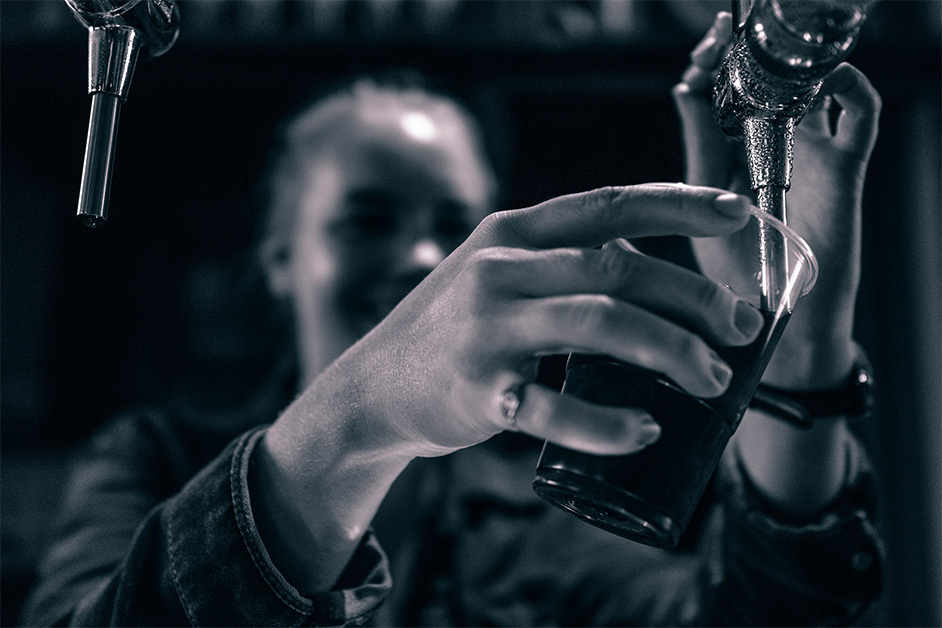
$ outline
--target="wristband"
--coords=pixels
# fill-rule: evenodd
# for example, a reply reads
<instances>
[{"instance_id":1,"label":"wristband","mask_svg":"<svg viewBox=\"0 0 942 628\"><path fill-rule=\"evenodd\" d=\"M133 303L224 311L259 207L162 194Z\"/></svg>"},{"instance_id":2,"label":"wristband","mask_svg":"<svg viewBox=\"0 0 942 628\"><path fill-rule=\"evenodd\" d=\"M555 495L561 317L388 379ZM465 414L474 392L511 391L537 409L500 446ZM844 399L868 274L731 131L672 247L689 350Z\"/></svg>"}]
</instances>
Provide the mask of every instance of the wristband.
<instances>
[{"instance_id":1,"label":"wristband","mask_svg":"<svg viewBox=\"0 0 942 628\"><path fill-rule=\"evenodd\" d=\"M863 350L858 346L857 355L851 373L842 386L834 389L797 391L786 390L762 384L759 385L753 398L750 403L750 407L766 411L773 416L802 429L811 429L815 420L829 418L846 418L850 420L867 419L872 413L875 403L872 368Z\"/></svg>"}]
</instances>

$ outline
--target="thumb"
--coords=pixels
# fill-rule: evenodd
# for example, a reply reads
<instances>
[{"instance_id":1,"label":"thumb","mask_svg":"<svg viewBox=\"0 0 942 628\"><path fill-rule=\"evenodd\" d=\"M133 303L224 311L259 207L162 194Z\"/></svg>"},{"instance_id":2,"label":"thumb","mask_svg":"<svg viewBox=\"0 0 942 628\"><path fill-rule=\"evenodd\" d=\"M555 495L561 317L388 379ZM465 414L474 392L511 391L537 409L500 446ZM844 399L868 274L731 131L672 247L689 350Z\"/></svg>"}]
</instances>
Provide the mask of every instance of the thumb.
<instances>
[{"instance_id":1,"label":"thumb","mask_svg":"<svg viewBox=\"0 0 942 628\"><path fill-rule=\"evenodd\" d=\"M681 127L685 169L685 180L688 184L728 188L730 181L729 142L714 120L711 103L700 93L694 92L688 83L682 82L673 87L671 94Z\"/></svg>"}]
</instances>

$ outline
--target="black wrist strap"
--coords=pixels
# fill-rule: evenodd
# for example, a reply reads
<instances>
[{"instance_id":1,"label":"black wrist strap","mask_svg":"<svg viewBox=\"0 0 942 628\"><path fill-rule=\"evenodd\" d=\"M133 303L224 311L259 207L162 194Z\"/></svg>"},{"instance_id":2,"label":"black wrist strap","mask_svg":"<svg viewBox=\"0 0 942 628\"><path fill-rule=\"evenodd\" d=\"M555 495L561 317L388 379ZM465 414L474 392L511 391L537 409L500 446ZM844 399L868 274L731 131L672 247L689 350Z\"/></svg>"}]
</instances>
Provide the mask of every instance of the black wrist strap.
<instances>
[{"instance_id":1,"label":"black wrist strap","mask_svg":"<svg viewBox=\"0 0 942 628\"><path fill-rule=\"evenodd\" d=\"M750 403L751 408L762 410L771 415L787 422L798 428L807 430L812 428L814 422L804 407L799 403L791 399L787 396L776 393L771 388L760 384L755 393Z\"/></svg>"},{"instance_id":2,"label":"black wrist strap","mask_svg":"<svg viewBox=\"0 0 942 628\"><path fill-rule=\"evenodd\" d=\"M762 410L801 429L811 429L815 420L830 418L844 418L855 420L869 417L874 407L873 378L871 366L862 349L858 345L857 356L851 373L843 385L838 388L825 390L791 391L760 384L750 404L751 407Z\"/></svg>"}]
</instances>

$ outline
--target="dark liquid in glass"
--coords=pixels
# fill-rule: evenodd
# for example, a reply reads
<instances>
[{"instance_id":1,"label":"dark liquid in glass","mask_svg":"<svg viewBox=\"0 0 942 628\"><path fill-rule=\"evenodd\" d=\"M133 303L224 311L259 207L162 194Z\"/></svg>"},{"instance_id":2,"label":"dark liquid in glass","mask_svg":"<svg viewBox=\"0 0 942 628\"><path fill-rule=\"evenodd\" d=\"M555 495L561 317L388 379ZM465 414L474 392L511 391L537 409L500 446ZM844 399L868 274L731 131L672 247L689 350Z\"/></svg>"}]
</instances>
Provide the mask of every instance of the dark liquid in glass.
<instances>
[{"instance_id":1,"label":"dark liquid in glass","mask_svg":"<svg viewBox=\"0 0 942 628\"><path fill-rule=\"evenodd\" d=\"M600 404L639 407L649 411L662 428L661 437L656 443L637 453L623 456L600 456L578 452L547 443L541 456L533 489L545 500L605 530L642 543L659 547L674 547L686 527L729 440L741 420L789 316L764 311L765 325L757 340L745 347L715 347L717 351L733 370L733 377L727 390L720 398L702 399L689 395L662 375L599 356L572 355L569 360L563 392Z\"/></svg>"}]
</instances>

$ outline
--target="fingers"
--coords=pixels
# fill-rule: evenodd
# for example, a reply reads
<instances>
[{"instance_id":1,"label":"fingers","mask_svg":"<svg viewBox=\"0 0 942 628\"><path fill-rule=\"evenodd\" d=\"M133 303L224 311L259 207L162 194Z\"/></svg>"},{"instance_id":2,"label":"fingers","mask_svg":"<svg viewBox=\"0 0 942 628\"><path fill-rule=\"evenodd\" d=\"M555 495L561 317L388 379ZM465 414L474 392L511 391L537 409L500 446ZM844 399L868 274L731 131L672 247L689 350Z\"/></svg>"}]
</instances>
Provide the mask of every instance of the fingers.
<instances>
[{"instance_id":1,"label":"fingers","mask_svg":"<svg viewBox=\"0 0 942 628\"><path fill-rule=\"evenodd\" d=\"M850 64L844 63L836 68L824 82L820 93L832 96L842 109L837 119L835 141L849 149L868 155L876 140L879 117L882 106L881 97L865 75Z\"/></svg>"},{"instance_id":2,"label":"fingers","mask_svg":"<svg viewBox=\"0 0 942 628\"><path fill-rule=\"evenodd\" d=\"M611 242L601 250L568 248L543 251L492 250L485 252L487 268L481 271L497 290L532 298L580 294L603 294L634 305L695 331L714 344L726 346L740 346L752 341L762 327L763 319L757 310L730 290L696 273L667 262L630 251Z\"/></svg>"},{"instance_id":3,"label":"fingers","mask_svg":"<svg viewBox=\"0 0 942 628\"><path fill-rule=\"evenodd\" d=\"M519 302L505 325L513 331L508 350L515 350L523 355L572 352L605 355L667 376L692 395L709 398L722 394L731 379L731 369L700 336L682 326L635 305L623 302L604 295L580 294L551 297Z\"/></svg>"},{"instance_id":4,"label":"fingers","mask_svg":"<svg viewBox=\"0 0 942 628\"><path fill-rule=\"evenodd\" d=\"M691 63L685 71L682 77L682 82L690 87L691 92L702 94L712 89L718 71L723 59L733 42L732 17L729 12L719 12L716 17L710 29L690 54Z\"/></svg>"},{"instance_id":5,"label":"fingers","mask_svg":"<svg viewBox=\"0 0 942 628\"><path fill-rule=\"evenodd\" d=\"M815 131L822 134L826 131L840 144L849 144L867 146L876 136L879 114L882 107L881 97L863 73L846 62L836 68L825 80L814 102L801 122L799 129Z\"/></svg>"},{"instance_id":6,"label":"fingers","mask_svg":"<svg viewBox=\"0 0 942 628\"><path fill-rule=\"evenodd\" d=\"M672 184L647 184L634 186L605 188L556 198L531 208L501 212L487 217L479 230L481 236L490 239L492 245L524 245L540 248L597 246L618 237L629 238L660 235L706 236L728 234L740 228L748 221L750 200L746 197L732 194L720 189Z\"/></svg>"},{"instance_id":7,"label":"fingers","mask_svg":"<svg viewBox=\"0 0 942 628\"><path fill-rule=\"evenodd\" d=\"M714 120L711 102L701 93L696 91L685 81L673 86L671 94L680 123L684 155L685 179L688 183L696 185L711 185L729 188L730 166L727 159L717 157L727 152L727 139Z\"/></svg>"},{"instance_id":8,"label":"fingers","mask_svg":"<svg viewBox=\"0 0 942 628\"><path fill-rule=\"evenodd\" d=\"M571 449L602 455L616 455L636 452L655 442L660 436L660 428L650 415L641 409L622 407L601 406L584 401L572 395L563 395L537 384L530 384L525 387L522 402L515 416L515 422L520 430L537 437L546 439Z\"/></svg>"},{"instance_id":9,"label":"fingers","mask_svg":"<svg viewBox=\"0 0 942 628\"><path fill-rule=\"evenodd\" d=\"M808 110L799 122L798 133L804 133L810 131L815 135L824 136L834 136L834 123L833 116L835 104L831 95L819 93L815 98Z\"/></svg>"},{"instance_id":10,"label":"fingers","mask_svg":"<svg viewBox=\"0 0 942 628\"><path fill-rule=\"evenodd\" d=\"M683 74L681 82L673 87L671 94L682 128L685 170L685 178L688 183L699 185L710 185L730 189L731 167L731 157L727 139L714 120L710 96L721 64L733 41L731 14L723 12L718 14L711 28L690 55L691 63Z\"/></svg>"}]
</instances>

